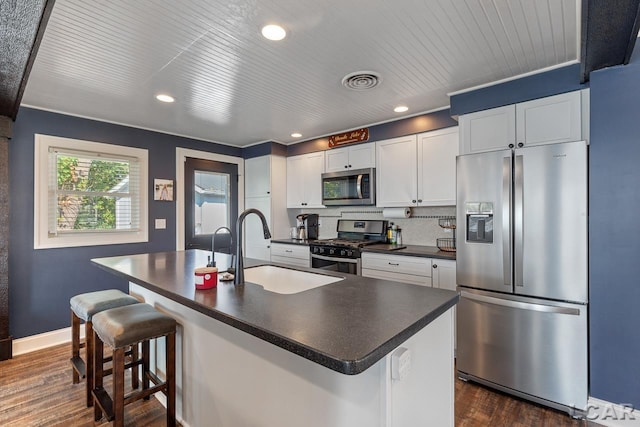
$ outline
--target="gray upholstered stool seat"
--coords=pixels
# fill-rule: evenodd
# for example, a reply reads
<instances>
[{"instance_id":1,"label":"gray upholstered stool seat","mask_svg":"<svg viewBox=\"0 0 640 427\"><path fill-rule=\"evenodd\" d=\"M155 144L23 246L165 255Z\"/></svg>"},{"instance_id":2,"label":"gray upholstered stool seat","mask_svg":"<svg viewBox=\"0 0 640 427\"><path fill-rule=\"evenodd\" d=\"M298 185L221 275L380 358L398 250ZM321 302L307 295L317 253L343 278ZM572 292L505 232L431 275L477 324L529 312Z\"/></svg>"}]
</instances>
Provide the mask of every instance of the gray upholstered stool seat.
<instances>
[{"instance_id":1,"label":"gray upholstered stool seat","mask_svg":"<svg viewBox=\"0 0 640 427\"><path fill-rule=\"evenodd\" d=\"M114 421L114 427L124 426L124 406L140 399L147 399L156 392L163 392L166 396L167 426L175 426L175 338L177 323L174 319L161 313L149 305L141 303L105 310L93 316L95 372L95 387L92 393L94 404L94 420L98 422L105 413L109 421ZM163 382L150 369L149 359L150 353L150 339L165 337L166 343L166 377ZM125 397L124 390L124 372L126 368L135 367L131 374L138 376L138 365L142 365L142 390ZM112 363L113 390L110 396L103 387L104 343L113 349ZM124 354L127 347L137 348L141 342L141 358L126 365Z\"/></svg>"},{"instance_id":2,"label":"gray upholstered stool seat","mask_svg":"<svg viewBox=\"0 0 640 427\"><path fill-rule=\"evenodd\" d=\"M70 298L72 336L72 354L71 359L73 379L74 384L79 383L81 378L86 377L86 406L91 406L93 402L91 394L93 387L93 357L89 357L93 352L93 340L92 317L99 312L109 309L139 303L137 299L119 290L111 289L80 294ZM81 321L85 321L85 343L80 343L80 327ZM132 377L132 384L133 388L138 388L138 377ZM83 346L86 348L84 361L80 355L80 350ZM137 349L132 349L132 353L137 353ZM133 358L137 358L137 354L132 354Z\"/></svg>"},{"instance_id":3,"label":"gray upholstered stool seat","mask_svg":"<svg viewBox=\"0 0 640 427\"><path fill-rule=\"evenodd\" d=\"M95 332L101 339L103 343L108 345L113 349L129 346L142 341L163 336L176 331L176 320L163 314L156 310L148 304L140 304L135 306L125 306L116 308L98 313L93 317L93 327Z\"/></svg>"},{"instance_id":4,"label":"gray upholstered stool seat","mask_svg":"<svg viewBox=\"0 0 640 427\"><path fill-rule=\"evenodd\" d=\"M70 305L71 309L78 317L84 321L91 321L93 315L105 310L109 309L138 303L139 301L133 297L119 290L113 289L108 290L80 294L75 296L70 299Z\"/></svg>"}]
</instances>

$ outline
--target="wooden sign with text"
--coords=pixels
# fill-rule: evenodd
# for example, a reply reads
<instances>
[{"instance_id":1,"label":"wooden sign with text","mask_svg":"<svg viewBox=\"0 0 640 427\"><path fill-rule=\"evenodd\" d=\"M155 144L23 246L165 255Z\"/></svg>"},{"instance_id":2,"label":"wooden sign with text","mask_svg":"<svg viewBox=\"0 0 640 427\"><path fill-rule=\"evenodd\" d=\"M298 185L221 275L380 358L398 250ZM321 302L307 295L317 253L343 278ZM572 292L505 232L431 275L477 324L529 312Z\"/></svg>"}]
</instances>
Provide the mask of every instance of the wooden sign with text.
<instances>
[{"instance_id":1,"label":"wooden sign with text","mask_svg":"<svg viewBox=\"0 0 640 427\"><path fill-rule=\"evenodd\" d=\"M368 128L363 128L356 130L347 132L330 136L328 139L329 141L328 147L331 148L339 147L348 144L366 141L369 139L369 132Z\"/></svg>"}]
</instances>

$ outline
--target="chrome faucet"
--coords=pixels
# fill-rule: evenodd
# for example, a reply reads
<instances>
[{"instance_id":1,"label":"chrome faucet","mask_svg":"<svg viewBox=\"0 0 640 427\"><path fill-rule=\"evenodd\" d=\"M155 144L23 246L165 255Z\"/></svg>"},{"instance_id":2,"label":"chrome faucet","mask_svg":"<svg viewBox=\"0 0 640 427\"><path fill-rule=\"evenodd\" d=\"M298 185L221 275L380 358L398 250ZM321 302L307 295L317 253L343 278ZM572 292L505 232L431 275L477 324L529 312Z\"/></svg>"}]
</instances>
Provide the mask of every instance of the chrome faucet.
<instances>
[{"instance_id":1,"label":"chrome faucet","mask_svg":"<svg viewBox=\"0 0 640 427\"><path fill-rule=\"evenodd\" d=\"M250 208L241 213L238 217L236 224L236 251L234 285L244 284L243 258L242 247L243 243L242 232L242 226L246 216L252 213L258 215L261 220L265 239L271 239L271 234L266 219L262 212L254 208Z\"/></svg>"}]
</instances>

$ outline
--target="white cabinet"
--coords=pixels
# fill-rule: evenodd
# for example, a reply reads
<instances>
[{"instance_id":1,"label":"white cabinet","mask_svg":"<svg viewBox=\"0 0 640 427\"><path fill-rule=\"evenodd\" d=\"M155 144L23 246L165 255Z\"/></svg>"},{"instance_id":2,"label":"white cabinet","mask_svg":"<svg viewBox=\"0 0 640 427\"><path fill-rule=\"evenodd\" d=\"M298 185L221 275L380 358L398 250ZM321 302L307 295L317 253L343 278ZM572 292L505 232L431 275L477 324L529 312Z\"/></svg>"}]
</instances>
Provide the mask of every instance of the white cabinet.
<instances>
[{"instance_id":1,"label":"white cabinet","mask_svg":"<svg viewBox=\"0 0 640 427\"><path fill-rule=\"evenodd\" d=\"M455 190L456 162L456 157L458 153L458 127L454 127L445 129L376 142L377 162L376 176L377 186L377 207L432 206L455 205L456 194Z\"/></svg>"},{"instance_id":2,"label":"white cabinet","mask_svg":"<svg viewBox=\"0 0 640 427\"><path fill-rule=\"evenodd\" d=\"M287 180L286 178L287 197L286 204L287 208L322 208L322 198L321 175L324 171L325 163L325 152L316 152L303 155L287 157Z\"/></svg>"},{"instance_id":3,"label":"white cabinet","mask_svg":"<svg viewBox=\"0 0 640 427\"><path fill-rule=\"evenodd\" d=\"M352 169L372 168L376 166L375 148L375 144L371 143L366 143L353 146L330 150L326 151L326 163L325 172L337 172Z\"/></svg>"},{"instance_id":4,"label":"white cabinet","mask_svg":"<svg viewBox=\"0 0 640 427\"><path fill-rule=\"evenodd\" d=\"M515 105L508 105L508 106L491 109L463 115L459 117L459 124L461 131L461 144L460 149L461 153L466 154L505 149L515 144L516 127L515 118Z\"/></svg>"},{"instance_id":5,"label":"white cabinet","mask_svg":"<svg viewBox=\"0 0 640 427\"><path fill-rule=\"evenodd\" d=\"M456 291L456 261L452 260L438 259L432 259L432 279L433 287L436 288L446 289Z\"/></svg>"},{"instance_id":6,"label":"white cabinet","mask_svg":"<svg viewBox=\"0 0 640 427\"><path fill-rule=\"evenodd\" d=\"M419 134L417 142L418 154L418 206L450 206L456 204L456 156L458 155L459 141L458 127L452 127L446 129Z\"/></svg>"},{"instance_id":7,"label":"white cabinet","mask_svg":"<svg viewBox=\"0 0 640 427\"><path fill-rule=\"evenodd\" d=\"M432 279L433 287L436 288L446 289L456 291L457 286L456 281L456 261L440 259L432 259ZM453 319L454 325L453 329L454 335L454 348L457 348L456 343L457 343L456 308L455 306L453 309Z\"/></svg>"},{"instance_id":8,"label":"white cabinet","mask_svg":"<svg viewBox=\"0 0 640 427\"><path fill-rule=\"evenodd\" d=\"M377 207L403 207L415 205L417 201L417 139L416 134L377 142L376 147L377 162L376 177L376 191Z\"/></svg>"},{"instance_id":9,"label":"white cabinet","mask_svg":"<svg viewBox=\"0 0 640 427\"><path fill-rule=\"evenodd\" d=\"M583 119L588 122L588 95L586 90L566 93L497 108L481 111L460 116L459 121L461 130L460 149L462 154L492 151L516 147L576 141L587 139L588 127L583 124Z\"/></svg>"},{"instance_id":10,"label":"white cabinet","mask_svg":"<svg viewBox=\"0 0 640 427\"><path fill-rule=\"evenodd\" d=\"M361 258L362 276L401 282L425 286L432 286L432 266L431 259L427 258L368 252L364 252Z\"/></svg>"},{"instance_id":11,"label":"white cabinet","mask_svg":"<svg viewBox=\"0 0 640 427\"><path fill-rule=\"evenodd\" d=\"M276 243L272 243L271 248L271 262L274 262L303 267L307 268L311 266L310 259L310 250L308 246L300 245Z\"/></svg>"},{"instance_id":12,"label":"white cabinet","mask_svg":"<svg viewBox=\"0 0 640 427\"><path fill-rule=\"evenodd\" d=\"M254 208L260 210L265 216L273 238L287 238L289 231L289 220L285 206L286 193L284 189L286 182L286 158L279 156L268 155L245 160L245 209ZM245 218L244 240L244 257L270 261L270 240L264 238L261 220L255 215L250 215Z\"/></svg>"}]
</instances>

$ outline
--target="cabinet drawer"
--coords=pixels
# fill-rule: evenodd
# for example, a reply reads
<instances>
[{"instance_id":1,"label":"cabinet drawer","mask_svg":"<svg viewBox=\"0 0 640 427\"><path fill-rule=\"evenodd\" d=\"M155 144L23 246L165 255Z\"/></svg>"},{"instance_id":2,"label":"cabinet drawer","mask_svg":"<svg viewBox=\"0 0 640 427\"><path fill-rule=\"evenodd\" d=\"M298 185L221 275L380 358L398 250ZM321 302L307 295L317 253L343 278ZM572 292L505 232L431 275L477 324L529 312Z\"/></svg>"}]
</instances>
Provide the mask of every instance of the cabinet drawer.
<instances>
[{"instance_id":1,"label":"cabinet drawer","mask_svg":"<svg viewBox=\"0 0 640 427\"><path fill-rule=\"evenodd\" d=\"M271 258L271 262L284 264L301 267L308 268L310 267L310 260L308 259L295 258L283 256L275 255L272 252Z\"/></svg>"},{"instance_id":2,"label":"cabinet drawer","mask_svg":"<svg viewBox=\"0 0 640 427\"><path fill-rule=\"evenodd\" d=\"M406 274L387 271L370 269L366 268L362 268L362 276L367 277L387 280L418 285L432 287L432 278L427 276Z\"/></svg>"},{"instance_id":3,"label":"cabinet drawer","mask_svg":"<svg viewBox=\"0 0 640 427\"><path fill-rule=\"evenodd\" d=\"M391 255L372 253L362 253L362 269L379 270L394 273L398 273L431 277L431 258L424 258L407 256Z\"/></svg>"},{"instance_id":4,"label":"cabinet drawer","mask_svg":"<svg viewBox=\"0 0 640 427\"><path fill-rule=\"evenodd\" d=\"M309 260L310 256L310 251L308 246L300 245L292 245L272 243L271 248L271 256L278 256L292 258L296 258L300 259Z\"/></svg>"}]
</instances>

